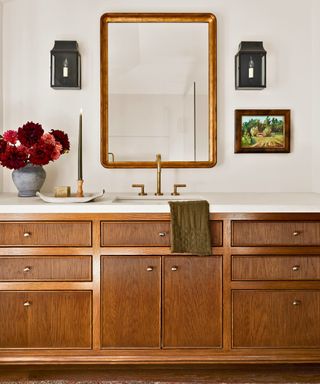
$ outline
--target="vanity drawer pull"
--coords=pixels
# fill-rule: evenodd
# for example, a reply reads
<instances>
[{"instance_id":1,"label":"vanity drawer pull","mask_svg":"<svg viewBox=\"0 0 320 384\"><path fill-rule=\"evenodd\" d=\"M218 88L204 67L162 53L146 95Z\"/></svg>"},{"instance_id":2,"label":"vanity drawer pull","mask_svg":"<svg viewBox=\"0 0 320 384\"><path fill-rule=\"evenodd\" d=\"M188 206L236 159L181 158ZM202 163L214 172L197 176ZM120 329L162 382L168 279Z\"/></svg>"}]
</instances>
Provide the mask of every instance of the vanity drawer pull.
<instances>
[{"instance_id":1,"label":"vanity drawer pull","mask_svg":"<svg viewBox=\"0 0 320 384\"><path fill-rule=\"evenodd\" d=\"M28 307L31 306L32 302L30 301L26 301L23 303L24 307Z\"/></svg>"},{"instance_id":2,"label":"vanity drawer pull","mask_svg":"<svg viewBox=\"0 0 320 384\"><path fill-rule=\"evenodd\" d=\"M159 236L161 237L165 237L166 235L166 233L164 232L159 232Z\"/></svg>"},{"instance_id":3,"label":"vanity drawer pull","mask_svg":"<svg viewBox=\"0 0 320 384\"><path fill-rule=\"evenodd\" d=\"M23 270L23 272L27 273L27 272L31 271L32 267L30 266L26 266Z\"/></svg>"},{"instance_id":4,"label":"vanity drawer pull","mask_svg":"<svg viewBox=\"0 0 320 384\"><path fill-rule=\"evenodd\" d=\"M300 265L295 265L292 267L292 271L299 271L300 269Z\"/></svg>"},{"instance_id":5,"label":"vanity drawer pull","mask_svg":"<svg viewBox=\"0 0 320 384\"><path fill-rule=\"evenodd\" d=\"M178 270L178 266L172 266L171 269L173 271L177 271Z\"/></svg>"},{"instance_id":6,"label":"vanity drawer pull","mask_svg":"<svg viewBox=\"0 0 320 384\"><path fill-rule=\"evenodd\" d=\"M295 306L297 306L301 305L301 301L299 300L295 300L291 303Z\"/></svg>"},{"instance_id":7,"label":"vanity drawer pull","mask_svg":"<svg viewBox=\"0 0 320 384\"><path fill-rule=\"evenodd\" d=\"M298 231L294 231L293 234L293 236L297 236L301 233Z\"/></svg>"},{"instance_id":8,"label":"vanity drawer pull","mask_svg":"<svg viewBox=\"0 0 320 384\"><path fill-rule=\"evenodd\" d=\"M153 271L153 267L152 266L148 266L150 267L147 267L147 271L149 272Z\"/></svg>"},{"instance_id":9,"label":"vanity drawer pull","mask_svg":"<svg viewBox=\"0 0 320 384\"><path fill-rule=\"evenodd\" d=\"M31 237L31 232L24 232L23 236L26 238Z\"/></svg>"}]
</instances>

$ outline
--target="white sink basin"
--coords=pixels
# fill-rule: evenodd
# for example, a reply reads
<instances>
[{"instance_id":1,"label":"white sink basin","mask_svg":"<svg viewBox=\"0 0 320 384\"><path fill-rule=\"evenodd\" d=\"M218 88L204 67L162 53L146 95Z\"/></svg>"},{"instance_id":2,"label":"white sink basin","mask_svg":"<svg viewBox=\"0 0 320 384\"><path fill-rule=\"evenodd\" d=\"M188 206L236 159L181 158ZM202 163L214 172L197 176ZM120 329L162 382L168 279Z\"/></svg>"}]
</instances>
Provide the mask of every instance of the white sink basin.
<instances>
[{"instance_id":1,"label":"white sink basin","mask_svg":"<svg viewBox=\"0 0 320 384\"><path fill-rule=\"evenodd\" d=\"M170 194L165 194L161 196L156 196L151 194L146 196L130 195L123 195L115 197L112 202L118 204L166 204L170 201L184 201L201 200L205 200L201 196L197 195L185 195L173 196Z\"/></svg>"}]
</instances>

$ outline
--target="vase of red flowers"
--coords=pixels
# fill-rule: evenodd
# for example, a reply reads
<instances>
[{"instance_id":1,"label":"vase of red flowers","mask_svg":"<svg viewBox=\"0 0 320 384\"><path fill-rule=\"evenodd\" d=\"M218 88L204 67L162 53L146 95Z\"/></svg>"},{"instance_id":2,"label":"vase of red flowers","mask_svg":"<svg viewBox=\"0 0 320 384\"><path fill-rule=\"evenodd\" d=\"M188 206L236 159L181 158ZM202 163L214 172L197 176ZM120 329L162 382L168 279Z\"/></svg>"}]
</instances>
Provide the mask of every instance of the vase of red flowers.
<instances>
[{"instance_id":1,"label":"vase of red flowers","mask_svg":"<svg viewBox=\"0 0 320 384\"><path fill-rule=\"evenodd\" d=\"M45 132L40 124L28 122L16 131L12 130L5 131L2 136L0 134L0 165L14 170L12 174L13 181L19 191L18 196L25 197L35 196L42 186L45 180L46 174L43 166L47 164L51 161L55 161L63 154L69 151L70 145L67 134L60 130L52 130L49 132Z\"/></svg>"}]
</instances>

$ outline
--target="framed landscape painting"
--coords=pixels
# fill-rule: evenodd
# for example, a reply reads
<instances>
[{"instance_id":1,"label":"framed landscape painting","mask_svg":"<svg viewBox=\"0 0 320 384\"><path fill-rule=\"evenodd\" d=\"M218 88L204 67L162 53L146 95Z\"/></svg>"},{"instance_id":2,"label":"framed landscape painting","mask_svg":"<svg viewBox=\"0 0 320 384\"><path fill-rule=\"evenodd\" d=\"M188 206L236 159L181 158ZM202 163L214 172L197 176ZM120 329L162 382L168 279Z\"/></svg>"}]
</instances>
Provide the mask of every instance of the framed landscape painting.
<instances>
[{"instance_id":1,"label":"framed landscape painting","mask_svg":"<svg viewBox=\"0 0 320 384\"><path fill-rule=\"evenodd\" d=\"M286 153L290 152L290 110L284 110L276 109L274 110L235 110L235 153Z\"/></svg>"}]
</instances>

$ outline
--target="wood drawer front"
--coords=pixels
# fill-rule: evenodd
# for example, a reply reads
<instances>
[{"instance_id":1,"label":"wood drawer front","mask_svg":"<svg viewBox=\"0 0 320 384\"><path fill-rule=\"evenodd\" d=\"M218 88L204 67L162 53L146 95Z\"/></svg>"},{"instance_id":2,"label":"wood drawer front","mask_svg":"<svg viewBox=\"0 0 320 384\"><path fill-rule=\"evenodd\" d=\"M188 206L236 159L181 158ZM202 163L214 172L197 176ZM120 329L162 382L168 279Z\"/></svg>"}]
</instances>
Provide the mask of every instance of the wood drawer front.
<instances>
[{"instance_id":1,"label":"wood drawer front","mask_svg":"<svg viewBox=\"0 0 320 384\"><path fill-rule=\"evenodd\" d=\"M0 257L0 281L91 281L91 265L92 263L91 256L9 256L7 257Z\"/></svg>"},{"instance_id":2,"label":"wood drawer front","mask_svg":"<svg viewBox=\"0 0 320 384\"><path fill-rule=\"evenodd\" d=\"M271 221L232 221L232 246L303 246L320 246L320 222L313 222L293 221L289 222Z\"/></svg>"},{"instance_id":3,"label":"wood drawer front","mask_svg":"<svg viewBox=\"0 0 320 384\"><path fill-rule=\"evenodd\" d=\"M104 246L170 246L170 221L155 221L151 222L101 222L101 245ZM212 246L222 246L223 240L223 230L222 221L211 221L211 230Z\"/></svg>"},{"instance_id":4,"label":"wood drawer front","mask_svg":"<svg viewBox=\"0 0 320 384\"><path fill-rule=\"evenodd\" d=\"M278 290L240 290L238 291L233 291L233 307L232 332L233 348L320 348L320 291L286 290L282 291Z\"/></svg>"},{"instance_id":5,"label":"wood drawer front","mask_svg":"<svg viewBox=\"0 0 320 384\"><path fill-rule=\"evenodd\" d=\"M262 255L260 256L232 256L232 280L320 280L320 256L272 256Z\"/></svg>"},{"instance_id":6,"label":"wood drawer front","mask_svg":"<svg viewBox=\"0 0 320 384\"><path fill-rule=\"evenodd\" d=\"M37 222L31 221L29 222L0 222L0 246L16 246L20 247L37 246L76 246L83 247L91 246L91 222Z\"/></svg>"},{"instance_id":7,"label":"wood drawer front","mask_svg":"<svg viewBox=\"0 0 320 384\"><path fill-rule=\"evenodd\" d=\"M64 348L70 348L87 349L91 348L91 327L92 305L91 292L87 291L0 291L0 348L43 348L47 349Z\"/></svg>"},{"instance_id":8,"label":"wood drawer front","mask_svg":"<svg viewBox=\"0 0 320 384\"><path fill-rule=\"evenodd\" d=\"M101 225L101 245L104 246L170 246L170 223L163 221L154 222L103 222Z\"/></svg>"}]
</instances>

